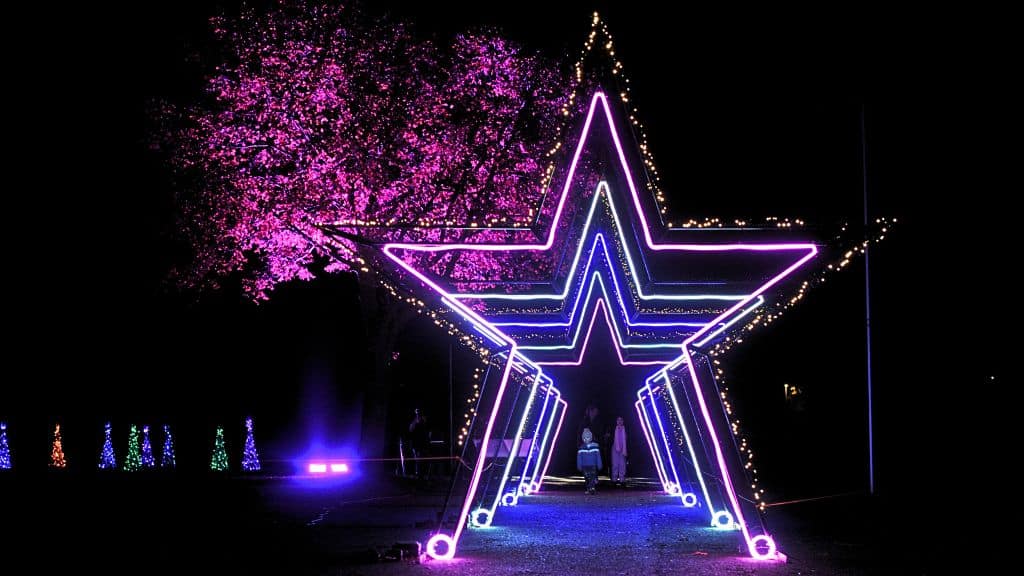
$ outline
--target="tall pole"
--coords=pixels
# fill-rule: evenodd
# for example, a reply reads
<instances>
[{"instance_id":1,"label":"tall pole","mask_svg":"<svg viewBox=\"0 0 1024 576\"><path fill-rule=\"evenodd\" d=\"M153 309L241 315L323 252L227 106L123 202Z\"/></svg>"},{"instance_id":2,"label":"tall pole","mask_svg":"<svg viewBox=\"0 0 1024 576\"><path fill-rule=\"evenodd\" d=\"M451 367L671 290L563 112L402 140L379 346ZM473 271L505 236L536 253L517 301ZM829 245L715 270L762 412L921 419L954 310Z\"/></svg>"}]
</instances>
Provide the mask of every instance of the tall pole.
<instances>
[{"instance_id":1,"label":"tall pole","mask_svg":"<svg viewBox=\"0 0 1024 576\"><path fill-rule=\"evenodd\" d=\"M865 311L866 333L866 359L868 430L869 474L869 493L873 495L875 491L873 424L873 388L871 354L872 350L871 341L871 321L869 261L868 245L864 246L865 278ZM867 163L866 150L865 107L862 103L860 118L860 125L862 149L863 218L864 232L866 236L869 223Z\"/></svg>"},{"instance_id":2,"label":"tall pole","mask_svg":"<svg viewBox=\"0 0 1024 576\"><path fill-rule=\"evenodd\" d=\"M449 341L449 417L449 440L448 444L449 448L449 463L451 463L454 455L454 418L453 414L454 410L453 397L453 344Z\"/></svg>"}]
</instances>

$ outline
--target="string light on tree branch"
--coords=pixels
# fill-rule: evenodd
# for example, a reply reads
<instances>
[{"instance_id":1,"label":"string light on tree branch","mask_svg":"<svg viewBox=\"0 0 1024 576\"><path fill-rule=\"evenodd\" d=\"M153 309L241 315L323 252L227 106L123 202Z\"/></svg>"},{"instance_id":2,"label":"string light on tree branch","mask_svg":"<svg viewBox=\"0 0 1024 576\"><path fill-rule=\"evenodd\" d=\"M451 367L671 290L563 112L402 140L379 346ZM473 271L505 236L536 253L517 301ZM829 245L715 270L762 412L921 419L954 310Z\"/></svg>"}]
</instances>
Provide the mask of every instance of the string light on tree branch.
<instances>
[{"instance_id":1,"label":"string light on tree branch","mask_svg":"<svg viewBox=\"0 0 1024 576\"><path fill-rule=\"evenodd\" d=\"M742 433L738 420L732 419L733 409L728 397L729 390L725 374L721 363L718 359L737 345L744 342L744 335L775 322L787 311L791 309L804 298L809 288L824 283L828 276L847 267L856 255L863 255L869 246L884 240L897 220L880 217L875 220L873 229L864 231L866 239L846 248L836 251L839 255L831 262L822 267L807 280L803 281L793 294L761 308L735 335L728 336L711 348L707 353L712 357L715 368L715 377L720 387L722 402L726 412L731 420L730 426L741 452L745 454L746 462L744 466L750 480L754 497L758 501L757 506L763 513L768 506L764 496L764 489L760 488L757 476L757 469L753 461L753 453L749 448L747 439ZM833 238L833 242L841 242L847 229L846 224L840 228L840 234Z\"/></svg>"}]
</instances>

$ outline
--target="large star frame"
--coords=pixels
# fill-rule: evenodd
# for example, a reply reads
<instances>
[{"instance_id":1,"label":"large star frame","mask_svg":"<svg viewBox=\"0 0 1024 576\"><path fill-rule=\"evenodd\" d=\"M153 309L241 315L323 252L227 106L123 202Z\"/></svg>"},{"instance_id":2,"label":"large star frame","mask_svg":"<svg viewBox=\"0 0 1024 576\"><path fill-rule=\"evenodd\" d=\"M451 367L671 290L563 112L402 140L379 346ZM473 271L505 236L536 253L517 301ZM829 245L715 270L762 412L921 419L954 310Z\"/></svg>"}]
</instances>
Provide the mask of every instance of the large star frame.
<instances>
[{"instance_id":1,"label":"large star frame","mask_svg":"<svg viewBox=\"0 0 1024 576\"><path fill-rule=\"evenodd\" d=\"M562 189L548 235L543 243L489 244L386 244L383 253L424 285L494 346L494 356L504 363L499 382L481 402L479 415L486 416L468 489L452 534L435 533L428 542L427 553L437 559L453 558L465 526L484 527L492 524L498 504L508 506L540 490L568 405L542 366L581 363L600 310L622 364L658 366L637 393L636 409L665 493L680 498L682 506L703 508L713 527L739 530L751 556L758 559L784 559L766 529L747 486L745 466L737 450L728 450L722 440L735 439L715 381L713 363L702 350L736 328L742 319L764 302L764 294L814 257L819 252L813 243L704 242L662 243L654 239L605 95L595 92ZM570 265L555 267L555 277L547 282L479 278L479 282L440 276L424 263L427 257L447 256L456 260L481 251L500 256L529 252L570 260ZM594 131L595 117L606 126L614 148L595 189L577 181L577 169ZM570 218L567 203L573 195L590 204ZM501 413L507 431L496 440L493 435ZM488 467L501 478L495 483L480 480ZM518 419L517 431L508 443L509 424ZM504 465L487 467L487 461L504 458ZM519 478L513 490L506 490L511 477ZM565 231L557 238L564 217Z\"/></svg>"}]
</instances>

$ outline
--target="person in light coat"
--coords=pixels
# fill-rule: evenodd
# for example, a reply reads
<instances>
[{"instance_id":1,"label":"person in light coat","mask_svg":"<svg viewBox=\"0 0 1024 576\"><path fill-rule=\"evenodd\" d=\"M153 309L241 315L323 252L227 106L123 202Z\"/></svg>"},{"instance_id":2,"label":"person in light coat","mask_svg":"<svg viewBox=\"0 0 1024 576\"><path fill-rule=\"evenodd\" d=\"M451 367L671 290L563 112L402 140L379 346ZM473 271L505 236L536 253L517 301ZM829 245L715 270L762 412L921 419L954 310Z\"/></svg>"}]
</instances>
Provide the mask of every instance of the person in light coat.
<instances>
[{"instance_id":1,"label":"person in light coat","mask_svg":"<svg viewBox=\"0 0 1024 576\"><path fill-rule=\"evenodd\" d=\"M627 448L627 438L624 424L624 420L621 416L617 418L614 433L614 438L611 451L612 469L611 478L614 483L623 484L625 480L627 459L628 455Z\"/></svg>"}]
</instances>

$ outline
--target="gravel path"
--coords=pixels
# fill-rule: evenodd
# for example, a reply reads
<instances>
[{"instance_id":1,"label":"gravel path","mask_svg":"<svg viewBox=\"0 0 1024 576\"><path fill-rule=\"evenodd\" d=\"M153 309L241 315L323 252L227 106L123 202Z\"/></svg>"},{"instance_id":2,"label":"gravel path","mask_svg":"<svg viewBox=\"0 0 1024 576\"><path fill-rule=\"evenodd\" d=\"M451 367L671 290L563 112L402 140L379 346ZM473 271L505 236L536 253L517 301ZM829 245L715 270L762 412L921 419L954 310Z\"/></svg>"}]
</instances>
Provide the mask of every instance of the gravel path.
<instances>
[{"instance_id":1,"label":"gravel path","mask_svg":"<svg viewBox=\"0 0 1024 576\"><path fill-rule=\"evenodd\" d=\"M787 563L763 563L747 559L740 549L741 541L738 533L718 531L707 527L697 511L682 508L671 498L650 492L605 491L593 496L575 492L553 492L525 500L515 507L499 509L495 527L468 531L461 541L458 558L449 562L429 561L421 565L397 563L348 568L329 573L374 575L382 574L556 575L571 574L655 575L665 574L857 574L861 572L821 563L821 558L810 558L811 562L791 558Z\"/></svg>"}]
</instances>

